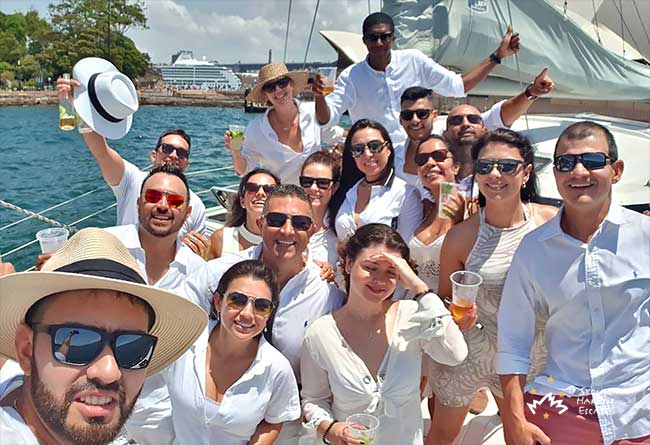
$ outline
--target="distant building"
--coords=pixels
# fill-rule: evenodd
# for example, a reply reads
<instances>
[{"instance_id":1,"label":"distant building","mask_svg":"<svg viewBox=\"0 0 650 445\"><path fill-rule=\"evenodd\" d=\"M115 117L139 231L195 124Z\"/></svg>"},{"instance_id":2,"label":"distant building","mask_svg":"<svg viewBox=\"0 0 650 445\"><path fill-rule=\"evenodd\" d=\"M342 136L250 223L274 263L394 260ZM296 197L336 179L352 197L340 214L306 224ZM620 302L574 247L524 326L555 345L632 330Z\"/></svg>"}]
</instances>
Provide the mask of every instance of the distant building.
<instances>
[{"instance_id":1,"label":"distant building","mask_svg":"<svg viewBox=\"0 0 650 445\"><path fill-rule=\"evenodd\" d=\"M240 90L242 86L238 77L233 73L231 69L213 62L195 59L192 51L182 50L172 56L171 60L171 64L163 64L153 65L161 72L165 84L169 86L174 86L180 88L195 88L225 90Z\"/></svg>"}]
</instances>

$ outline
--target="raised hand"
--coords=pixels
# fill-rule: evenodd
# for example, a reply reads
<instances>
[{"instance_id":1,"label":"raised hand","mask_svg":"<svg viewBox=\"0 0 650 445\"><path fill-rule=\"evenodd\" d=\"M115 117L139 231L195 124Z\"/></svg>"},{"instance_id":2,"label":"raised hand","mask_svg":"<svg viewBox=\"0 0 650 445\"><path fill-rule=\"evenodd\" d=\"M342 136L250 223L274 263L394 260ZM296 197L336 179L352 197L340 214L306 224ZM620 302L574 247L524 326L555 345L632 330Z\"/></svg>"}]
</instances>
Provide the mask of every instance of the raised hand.
<instances>
[{"instance_id":1,"label":"raised hand","mask_svg":"<svg viewBox=\"0 0 650 445\"><path fill-rule=\"evenodd\" d=\"M404 288L409 290L414 293L418 293L426 291L429 288L415 272L404 258L385 252L381 252L369 258L376 261L384 261L390 263L397 271L399 275L399 282Z\"/></svg>"},{"instance_id":2,"label":"raised hand","mask_svg":"<svg viewBox=\"0 0 650 445\"><path fill-rule=\"evenodd\" d=\"M551 77L547 75L548 69L546 66L536 77L533 82L529 87L529 93L535 96L542 96L548 93L554 89L555 84Z\"/></svg>"},{"instance_id":3,"label":"raised hand","mask_svg":"<svg viewBox=\"0 0 650 445\"><path fill-rule=\"evenodd\" d=\"M80 84L77 80L71 79L67 79L59 78L56 83L57 97L61 98L65 98L70 97L73 95L74 88L80 86Z\"/></svg>"},{"instance_id":4,"label":"raised hand","mask_svg":"<svg viewBox=\"0 0 650 445\"><path fill-rule=\"evenodd\" d=\"M517 53L520 48L520 38L518 33L513 33L512 27L510 24L499 46L495 52L498 57L502 59Z\"/></svg>"}]
</instances>

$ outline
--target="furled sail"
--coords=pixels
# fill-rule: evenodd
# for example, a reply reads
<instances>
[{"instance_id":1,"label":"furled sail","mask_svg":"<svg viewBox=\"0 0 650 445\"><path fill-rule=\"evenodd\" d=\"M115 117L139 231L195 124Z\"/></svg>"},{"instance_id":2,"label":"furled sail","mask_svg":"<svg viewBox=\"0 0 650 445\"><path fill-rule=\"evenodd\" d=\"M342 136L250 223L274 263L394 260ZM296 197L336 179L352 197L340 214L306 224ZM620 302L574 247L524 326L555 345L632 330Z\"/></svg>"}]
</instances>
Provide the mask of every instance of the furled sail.
<instances>
[{"instance_id":1,"label":"furled sail","mask_svg":"<svg viewBox=\"0 0 650 445\"><path fill-rule=\"evenodd\" d=\"M516 61L512 56L495 68L491 74L492 80L481 84L474 94L510 95L521 91L520 82L528 83L547 65L557 86L551 96L564 98L621 101L650 101L650 66L626 59L604 48L579 26L571 17L544 0L430 0L426 1L404 0L384 0L383 10L395 19L398 47L419 49L443 65L466 71L488 55L497 47L509 23L522 35L523 46Z\"/></svg>"}]
</instances>

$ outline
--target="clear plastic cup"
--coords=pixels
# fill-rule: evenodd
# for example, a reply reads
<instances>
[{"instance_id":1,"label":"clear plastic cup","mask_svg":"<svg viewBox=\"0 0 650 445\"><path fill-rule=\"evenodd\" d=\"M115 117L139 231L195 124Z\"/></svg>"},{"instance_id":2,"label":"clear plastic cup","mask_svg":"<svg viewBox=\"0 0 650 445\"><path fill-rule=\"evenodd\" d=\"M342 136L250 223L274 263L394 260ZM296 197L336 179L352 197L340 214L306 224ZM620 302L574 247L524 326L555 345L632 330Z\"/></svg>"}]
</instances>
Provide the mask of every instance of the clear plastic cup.
<instances>
[{"instance_id":1,"label":"clear plastic cup","mask_svg":"<svg viewBox=\"0 0 650 445\"><path fill-rule=\"evenodd\" d=\"M237 151L241 150L243 141L244 134L246 127L241 125L229 125L229 130L232 140L231 145L231 149Z\"/></svg>"},{"instance_id":2,"label":"clear plastic cup","mask_svg":"<svg viewBox=\"0 0 650 445\"><path fill-rule=\"evenodd\" d=\"M346 419L346 423L352 424L348 428L348 434L355 439L362 440L364 445L373 445L375 442L378 428L380 423L377 417L369 414L361 413L363 414L355 414L350 416Z\"/></svg>"},{"instance_id":3,"label":"clear plastic cup","mask_svg":"<svg viewBox=\"0 0 650 445\"><path fill-rule=\"evenodd\" d=\"M452 285L452 302L451 311L455 320L460 320L468 310L472 308L476 301L479 289L483 281L480 275L471 271L461 270L451 274L450 278Z\"/></svg>"},{"instance_id":4,"label":"clear plastic cup","mask_svg":"<svg viewBox=\"0 0 650 445\"><path fill-rule=\"evenodd\" d=\"M329 94L333 92L336 78L336 74L337 70L336 67L321 67L317 69L317 73L323 77L325 82L325 95Z\"/></svg>"},{"instance_id":5,"label":"clear plastic cup","mask_svg":"<svg viewBox=\"0 0 650 445\"><path fill-rule=\"evenodd\" d=\"M449 200L450 196L456 195L459 191L458 184L454 183L445 182L441 182L439 186L439 195L438 216L442 218L450 219L449 214L445 210L445 203Z\"/></svg>"},{"instance_id":6,"label":"clear plastic cup","mask_svg":"<svg viewBox=\"0 0 650 445\"><path fill-rule=\"evenodd\" d=\"M69 230L62 228L47 228L36 233L36 239L39 241L42 253L52 253L59 249L66 241L69 236Z\"/></svg>"}]
</instances>

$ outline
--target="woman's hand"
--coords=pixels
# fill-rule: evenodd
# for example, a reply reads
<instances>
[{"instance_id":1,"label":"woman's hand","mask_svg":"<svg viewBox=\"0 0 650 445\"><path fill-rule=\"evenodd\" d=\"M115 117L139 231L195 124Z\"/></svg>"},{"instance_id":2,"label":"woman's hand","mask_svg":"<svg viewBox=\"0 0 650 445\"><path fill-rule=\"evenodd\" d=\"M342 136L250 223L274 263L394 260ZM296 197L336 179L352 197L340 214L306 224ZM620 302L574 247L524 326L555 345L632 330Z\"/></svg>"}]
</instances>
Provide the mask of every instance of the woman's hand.
<instances>
[{"instance_id":1,"label":"woman's hand","mask_svg":"<svg viewBox=\"0 0 650 445\"><path fill-rule=\"evenodd\" d=\"M473 305L463 316L462 318L458 319L454 318L455 323L456 323L461 331L466 332L473 328L477 324L478 318L478 313L477 306ZM450 305L450 310L453 314L453 308L454 304L452 302Z\"/></svg>"},{"instance_id":2,"label":"woman's hand","mask_svg":"<svg viewBox=\"0 0 650 445\"><path fill-rule=\"evenodd\" d=\"M74 88L80 86L80 84L77 80L71 79L67 79L59 78L56 83L57 97L61 99L72 97Z\"/></svg>"},{"instance_id":3,"label":"woman's hand","mask_svg":"<svg viewBox=\"0 0 650 445\"><path fill-rule=\"evenodd\" d=\"M453 224L457 224L463 221L465 213L465 206L466 202L464 197L460 193L456 193L456 194L448 196L446 200L442 203L442 207L443 213L449 217Z\"/></svg>"},{"instance_id":4,"label":"woman's hand","mask_svg":"<svg viewBox=\"0 0 650 445\"><path fill-rule=\"evenodd\" d=\"M353 438L348 434L349 428L351 424L343 422L337 422L332 427L327 434L326 438L334 445L362 445L364 444L363 440Z\"/></svg>"},{"instance_id":5,"label":"woman's hand","mask_svg":"<svg viewBox=\"0 0 650 445\"><path fill-rule=\"evenodd\" d=\"M232 138L231 134L229 130L227 130L224 135L224 145L227 150L232 151Z\"/></svg>"},{"instance_id":6,"label":"woman's hand","mask_svg":"<svg viewBox=\"0 0 650 445\"><path fill-rule=\"evenodd\" d=\"M204 259L208 259L208 255L210 250L210 240L202 234L195 231L190 231L183 237L182 242L187 246L195 253L200 256Z\"/></svg>"},{"instance_id":7,"label":"woman's hand","mask_svg":"<svg viewBox=\"0 0 650 445\"><path fill-rule=\"evenodd\" d=\"M35 271L40 271L47 260L51 259L49 258L53 255L53 251L52 253L44 253L39 255L36 260L35 265L34 267Z\"/></svg>"},{"instance_id":8,"label":"woman's hand","mask_svg":"<svg viewBox=\"0 0 650 445\"><path fill-rule=\"evenodd\" d=\"M325 261L320 261L316 259L313 259L313 262L319 266L321 270L320 273L320 278L326 281L330 282L334 282L336 274L332 265Z\"/></svg>"},{"instance_id":9,"label":"woman's hand","mask_svg":"<svg viewBox=\"0 0 650 445\"><path fill-rule=\"evenodd\" d=\"M374 255L369 259L388 262L396 269L399 275L399 282L403 287L416 294L427 291L428 287L420 277L416 274L408 263L404 258L382 251L378 254Z\"/></svg>"}]
</instances>

